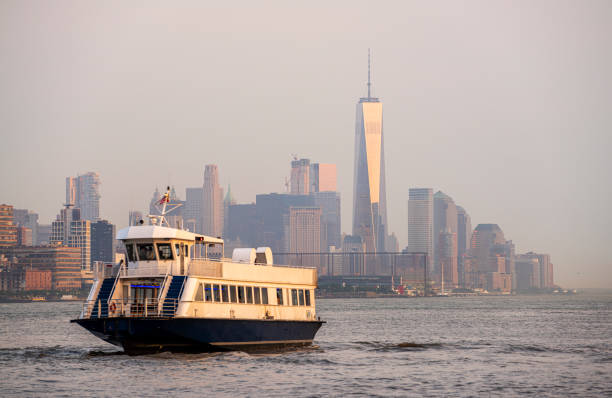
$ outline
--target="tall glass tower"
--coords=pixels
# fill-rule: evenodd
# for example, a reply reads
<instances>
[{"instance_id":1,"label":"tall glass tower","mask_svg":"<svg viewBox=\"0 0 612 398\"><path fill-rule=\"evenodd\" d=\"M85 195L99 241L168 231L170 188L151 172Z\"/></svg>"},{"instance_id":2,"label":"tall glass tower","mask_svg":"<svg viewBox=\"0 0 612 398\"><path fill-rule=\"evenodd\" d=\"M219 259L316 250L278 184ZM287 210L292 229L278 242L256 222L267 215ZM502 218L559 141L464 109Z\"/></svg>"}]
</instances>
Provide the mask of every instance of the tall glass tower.
<instances>
[{"instance_id":1,"label":"tall glass tower","mask_svg":"<svg viewBox=\"0 0 612 398\"><path fill-rule=\"evenodd\" d=\"M370 55L368 51L368 95L364 98L360 98L356 112L355 147L354 182L353 235L360 236L365 244L366 251L370 252L385 251L385 240L387 232L386 196L384 158L384 148L382 114L382 104L379 99L371 96Z\"/></svg>"}]
</instances>

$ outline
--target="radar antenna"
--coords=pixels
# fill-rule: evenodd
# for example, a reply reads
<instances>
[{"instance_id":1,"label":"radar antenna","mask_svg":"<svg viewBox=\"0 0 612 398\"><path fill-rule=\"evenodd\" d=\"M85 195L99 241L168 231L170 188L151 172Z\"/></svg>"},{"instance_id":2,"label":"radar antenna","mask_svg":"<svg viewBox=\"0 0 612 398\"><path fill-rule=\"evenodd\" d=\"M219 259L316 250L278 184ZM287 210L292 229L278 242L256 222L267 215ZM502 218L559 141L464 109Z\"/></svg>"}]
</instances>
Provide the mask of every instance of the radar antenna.
<instances>
[{"instance_id":1,"label":"radar antenna","mask_svg":"<svg viewBox=\"0 0 612 398\"><path fill-rule=\"evenodd\" d=\"M150 220L153 225L163 226L164 222L169 228L170 226L168 222L167 223L166 215L183 205L180 203L170 203L170 197L171 189L168 185L166 193L162 196L160 200L155 203L155 208L161 213L158 215L148 215ZM163 206L160 208L159 206Z\"/></svg>"}]
</instances>

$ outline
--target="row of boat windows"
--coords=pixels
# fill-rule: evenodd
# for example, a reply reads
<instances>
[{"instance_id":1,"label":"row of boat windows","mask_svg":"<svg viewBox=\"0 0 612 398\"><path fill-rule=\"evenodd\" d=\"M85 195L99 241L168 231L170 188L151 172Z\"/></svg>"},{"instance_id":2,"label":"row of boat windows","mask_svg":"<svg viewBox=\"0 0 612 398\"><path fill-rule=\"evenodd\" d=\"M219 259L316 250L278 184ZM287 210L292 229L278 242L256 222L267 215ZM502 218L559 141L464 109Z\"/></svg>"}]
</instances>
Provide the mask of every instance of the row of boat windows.
<instances>
[{"instance_id":1,"label":"row of boat windows","mask_svg":"<svg viewBox=\"0 0 612 398\"><path fill-rule=\"evenodd\" d=\"M162 261L167 260L173 260L173 254L172 245L169 243L143 243L139 244L125 244L128 260L129 261L154 261L158 260ZM175 250L176 258L180 256L182 250L184 256L189 258L188 250L190 245L183 245L175 244Z\"/></svg>"},{"instance_id":2,"label":"row of boat windows","mask_svg":"<svg viewBox=\"0 0 612 398\"><path fill-rule=\"evenodd\" d=\"M196 291L195 301L226 303L262 304L269 305L269 292L273 293L276 289L276 297L277 305L311 306L311 290L305 289L291 289L259 287L228 285L205 284L200 283ZM286 304L284 304L284 297L287 296Z\"/></svg>"}]
</instances>

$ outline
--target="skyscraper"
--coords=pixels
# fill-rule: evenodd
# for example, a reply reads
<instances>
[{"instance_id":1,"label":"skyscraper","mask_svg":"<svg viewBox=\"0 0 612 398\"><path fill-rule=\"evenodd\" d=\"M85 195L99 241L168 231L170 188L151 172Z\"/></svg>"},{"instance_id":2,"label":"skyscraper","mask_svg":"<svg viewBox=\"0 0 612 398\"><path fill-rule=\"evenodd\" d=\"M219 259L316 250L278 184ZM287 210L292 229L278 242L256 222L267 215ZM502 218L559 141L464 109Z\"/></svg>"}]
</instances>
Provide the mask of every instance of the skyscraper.
<instances>
[{"instance_id":1,"label":"skyscraper","mask_svg":"<svg viewBox=\"0 0 612 398\"><path fill-rule=\"evenodd\" d=\"M453 275L457 273L457 221L458 223L457 209L453 199L441 191L439 191L434 195L433 214L433 228L434 257L433 270L436 277L441 277L441 265L443 260L447 268L449 264L456 269L449 272L446 268L444 271L446 283L453 283L447 279L449 275ZM443 249L440 249L442 236L445 240L452 239L455 243L451 245L445 244ZM447 236L449 233L451 237Z\"/></svg>"},{"instance_id":2,"label":"skyscraper","mask_svg":"<svg viewBox=\"0 0 612 398\"><path fill-rule=\"evenodd\" d=\"M81 252L81 265L82 269L90 269L91 263L91 220L84 220L80 218L80 209L74 208L69 204L61 210L55 221L52 222L52 229L50 239L50 244L62 245L65 246L79 248Z\"/></svg>"},{"instance_id":3,"label":"skyscraper","mask_svg":"<svg viewBox=\"0 0 612 398\"><path fill-rule=\"evenodd\" d=\"M86 220L94 221L99 219L99 208L101 195L99 191L100 185L100 177L98 173L94 172L90 172L74 177L66 177L66 205L71 204L76 208L80 209L81 219Z\"/></svg>"},{"instance_id":4,"label":"skyscraper","mask_svg":"<svg viewBox=\"0 0 612 398\"><path fill-rule=\"evenodd\" d=\"M14 222L13 215L13 206L11 205L2 204L0 207L0 248L5 247L12 247L17 245L17 228Z\"/></svg>"},{"instance_id":5,"label":"skyscraper","mask_svg":"<svg viewBox=\"0 0 612 398\"><path fill-rule=\"evenodd\" d=\"M307 195L310 191L310 159L299 159L295 158L291 163L290 191L291 195Z\"/></svg>"},{"instance_id":6,"label":"skyscraper","mask_svg":"<svg viewBox=\"0 0 612 398\"><path fill-rule=\"evenodd\" d=\"M427 253L429 264L433 263L433 190L430 188L409 188L408 213L408 251L413 253L420 252Z\"/></svg>"},{"instance_id":7,"label":"skyscraper","mask_svg":"<svg viewBox=\"0 0 612 398\"><path fill-rule=\"evenodd\" d=\"M203 203L202 222L203 234L216 237L223 235L223 189L219 186L218 166L210 164L205 166L203 190Z\"/></svg>"},{"instance_id":8,"label":"skyscraper","mask_svg":"<svg viewBox=\"0 0 612 398\"><path fill-rule=\"evenodd\" d=\"M91 259L92 265L94 261L115 262L115 248L114 244L115 236L115 225L112 224L105 220L96 221L91 223Z\"/></svg>"},{"instance_id":9,"label":"skyscraper","mask_svg":"<svg viewBox=\"0 0 612 398\"><path fill-rule=\"evenodd\" d=\"M202 187L197 187L193 188L186 188L186 195L185 208L183 212L185 227L192 232L198 233L202 233L203 196L204 192Z\"/></svg>"},{"instance_id":10,"label":"skyscraper","mask_svg":"<svg viewBox=\"0 0 612 398\"><path fill-rule=\"evenodd\" d=\"M382 104L379 99L371 96L370 63L370 58L368 55L368 96L360 99L356 111L355 146L354 180L353 235L360 236L365 244L366 252L385 251L385 242L387 235L386 192L385 183L384 154L383 124L382 117Z\"/></svg>"},{"instance_id":11,"label":"skyscraper","mask_svg":"<svg viewBox=\"0 0 612 398\"><path fill-rule=\"evenodd\" d=\"M471 218L462 206L456 206L457 212L457 258L459 281L459 285L463 287L464 264L465 256L469 248L472 233Z\"/></svg>"},{"instance_id":12,"label":"skyscraper","mask_svg":"<svg viewBox=\"0 0 612 398\"><path fill-rule=\"evenodd\" d=\"M311 192L320 192L337 191L337 178L336 165L334 164L313 163L310 167L310 176L309 176L311 188Z\"/></svg>"}]
</instances>

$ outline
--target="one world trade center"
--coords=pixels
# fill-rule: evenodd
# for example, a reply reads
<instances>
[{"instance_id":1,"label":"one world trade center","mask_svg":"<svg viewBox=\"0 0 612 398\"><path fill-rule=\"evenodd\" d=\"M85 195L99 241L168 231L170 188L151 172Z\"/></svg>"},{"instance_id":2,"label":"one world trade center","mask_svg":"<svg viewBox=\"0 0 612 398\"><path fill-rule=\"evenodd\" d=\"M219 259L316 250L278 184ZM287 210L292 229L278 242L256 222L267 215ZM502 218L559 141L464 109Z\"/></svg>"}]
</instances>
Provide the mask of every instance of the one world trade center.
<instances>
[{"instance_id":1,"label":"one world trade center","mask_svg":"<svg viewBox=\"0 0 612 398\"><path fill-rule=\"evenodd\" d=\"M367 252L385 252L385 241L387 234L386 194L385 179L383 126L382 115L382 104L379 99L371 96L370 57L368 52L368 70L367 97L360 98L356 112L355 147L353 206L353 235L360 236Z\"/></svg>"}]
</instances>

